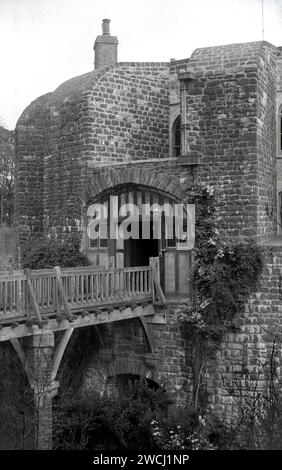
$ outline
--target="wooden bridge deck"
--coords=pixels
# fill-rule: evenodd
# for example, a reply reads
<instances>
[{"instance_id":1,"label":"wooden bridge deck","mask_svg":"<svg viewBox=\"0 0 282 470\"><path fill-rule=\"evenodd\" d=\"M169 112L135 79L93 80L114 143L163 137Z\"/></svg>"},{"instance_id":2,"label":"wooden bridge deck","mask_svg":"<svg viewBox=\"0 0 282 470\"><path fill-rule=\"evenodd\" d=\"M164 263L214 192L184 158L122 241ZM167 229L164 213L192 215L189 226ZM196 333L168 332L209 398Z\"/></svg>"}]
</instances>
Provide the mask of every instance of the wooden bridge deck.
<instances>
[{"instance_id":1,"label":"wooden bridge deck","mask_svg":"<svg viewBox=\"0 0 282 470\"><path fill-rule=\"evenodd\" d=\"M93 267L64 268L56 267L54 269L17 271L12 273L0 273L0 342L11 337L27 336L31 334L35 326L42 328L48 327L53 330L66 329L71 322L75 327L125 319L154 313L152 306L157 303L164 303L165 299L159 284L158 267L152 258L150 266L108 269Z\"/></svg>"}]
</instances>

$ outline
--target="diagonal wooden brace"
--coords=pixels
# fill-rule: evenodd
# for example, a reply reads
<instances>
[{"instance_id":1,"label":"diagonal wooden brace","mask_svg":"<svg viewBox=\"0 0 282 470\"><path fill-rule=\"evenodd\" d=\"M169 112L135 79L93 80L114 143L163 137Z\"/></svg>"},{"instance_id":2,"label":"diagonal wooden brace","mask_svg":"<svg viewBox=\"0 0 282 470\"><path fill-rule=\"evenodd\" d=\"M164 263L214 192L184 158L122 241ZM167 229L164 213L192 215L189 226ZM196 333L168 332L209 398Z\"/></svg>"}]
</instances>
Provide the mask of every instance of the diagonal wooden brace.
<instances>
[{"instance_id":1,"label":"diagonal wooden brace","mask_svg":"<svg viewBox=\"0 0 282 470\"><path fill-rule=\"evenodd\" d=\"M25 269L26 281L27 291L31 306L37 320L38 326L42 326L44 322L43 322L39 307L31 281L30 273L30 269Z\"/></svg>"},{"instance_id":2,"label":"diagonal wooden brace","mask_svg":"<svg viewBox=\"0 0 282 470\"><path fill-rule=\"evenodd\" d=\"M65 294L62 282L61 275L61 271L59 266L55 266L54 269L56 274L57 286L59 294L60 299L61 298L63 305L65 314L70 321L73 319L73 316L69 307Z\"/></svg>"},{"instance_id":3,"label":"diagonal wooden brace","mask_svg":"<svg viewBox=\"0 0 282 470\"><path fill-rule=\"evenodd\" d=\"M149 352L152 353L153 353L152 341L151 338L147 325L146 321L143 317L139 316L137 318L139 321L143 330L146 341L148 348Z\"/></svg>"}]
</instances>

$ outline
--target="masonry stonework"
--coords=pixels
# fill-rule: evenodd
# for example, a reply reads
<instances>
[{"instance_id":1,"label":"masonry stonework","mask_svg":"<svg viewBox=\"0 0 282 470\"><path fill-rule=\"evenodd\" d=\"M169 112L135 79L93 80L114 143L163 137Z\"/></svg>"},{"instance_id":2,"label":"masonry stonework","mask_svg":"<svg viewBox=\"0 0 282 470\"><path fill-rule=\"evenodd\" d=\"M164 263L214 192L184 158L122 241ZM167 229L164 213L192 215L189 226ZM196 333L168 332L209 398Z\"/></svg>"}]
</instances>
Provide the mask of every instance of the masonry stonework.
<instances>
[{"instance_id":1,"label":"masonry stonework","mask_svg":"<svg viewBox=\"0 0 282 470\"><path fill-rule=\"evenodd\" d=\"M276 214L276 148L275 116L276 96L276 49L268 43L254 43L199 49L192 54L189 63L189 71L180 75L184 90L184 123L185 148L183 149L186 160L197 157L200 163L196 171L196 178L214 186L218 191L218 196L222 203L221 218L223 227L227 230L229 236L240 237L255 237L260 241L276 234L276 227L266 213L266 206Z\"/></svg>"},{"instance_id":2,"label":"masonry stonework","mask_svg":"<svg viewBox=\"0 0 282 470\"><path fill-rule=\"evenodd\" d=\"M17 128L18 195L16 205L20 241L25 241L36 236L50 235L61 236L63 232L76 231L79 222L81 205L79 199L83 182L80 176L84 168L98 167L104 164L128 162L147 159L162 159L169 156L169 137L168 68L167 64L124 64L120 63L73 79L60 86L54 93L36 101L23 114L19 120Z\"/></svg>"},{"instance_id":3,"label":"masonry stonework","mask_svg":"<svg viewBox=\"0 0 282 470\"><path fill-rule=\"evenodd\" d=\"M164 390L173 402L175 407L184 406L192 390L192 379L191 354L187 354L189 343L182 326L174 321L174 310L173 306L168 309L161 309L152 323L148 320L148 327L153 351L151 351L138 320L134 320L125 323L104 325L100 326L98 332L95 328L85 331L78 331L71 341L69 347L69 353L65 357L62 371L69 367L75 357L83 357L82 361L83 367L83 379L79 386L79 393L83 396L98 394L105 397L111 390L112 379L120 376L129 377L139 377L152 381ZM79 361L73 369L78 371L82 365ZM82 344L85 351L83 355L79 354Z\"/></svg>"},{"instance_id":4,"label":"masonry stonework","mask_svg":"<svg viewBox=\"0 0 282 470\"><path fill-rule=\"evenodd\" d=\"M240 406L244 405L244 398L251 400L255 389L264 396L267 392L266 385L270 372L269 368L271 355L273 355L275 367L280 375L282 360L281 351L282 327L281 286L282 251L281 246L270 246L263 246L264 268L257 291L251 295L245 307L238 330L227 335L222 344L215 360L211 360L207 376L207 388L209 392L209 407L225 420L230 423L238 423L243 416Z\"/></svg>"}]
</instances>

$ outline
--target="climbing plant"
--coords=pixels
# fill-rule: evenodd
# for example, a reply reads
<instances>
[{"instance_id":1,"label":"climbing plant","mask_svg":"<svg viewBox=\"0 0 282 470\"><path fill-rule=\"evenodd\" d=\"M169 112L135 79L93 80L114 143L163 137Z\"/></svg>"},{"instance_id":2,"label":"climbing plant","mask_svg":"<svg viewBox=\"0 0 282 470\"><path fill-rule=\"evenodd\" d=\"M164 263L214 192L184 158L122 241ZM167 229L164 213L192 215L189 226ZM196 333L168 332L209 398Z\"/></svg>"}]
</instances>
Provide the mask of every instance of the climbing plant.
<instances>
[{"instance_id":1,"label":"climbing plant","mask_svg":"<svg viewBox=\"0 0 282 470\"><path fill-rule=\"evenodd\" d=\"M198 185L190 189L188 199L190 203L195 203L196 217L196 231L192 280L193 286L193 300L191 305L180 304L176 312L177 318L184 322L192 338L195 358L194 367L195 371L194 406L198 408L199 402L200 388L207 363L207 359L216 351L220 344L224 335L238 326L238 321L244 305L251 292L255 290L260 275L263 267L263 262L261 250L253 241L247 241L236 243L225 238L220 231L217 215L217 203L212 186L202 186Z\"/></svg>"}]
</instances>

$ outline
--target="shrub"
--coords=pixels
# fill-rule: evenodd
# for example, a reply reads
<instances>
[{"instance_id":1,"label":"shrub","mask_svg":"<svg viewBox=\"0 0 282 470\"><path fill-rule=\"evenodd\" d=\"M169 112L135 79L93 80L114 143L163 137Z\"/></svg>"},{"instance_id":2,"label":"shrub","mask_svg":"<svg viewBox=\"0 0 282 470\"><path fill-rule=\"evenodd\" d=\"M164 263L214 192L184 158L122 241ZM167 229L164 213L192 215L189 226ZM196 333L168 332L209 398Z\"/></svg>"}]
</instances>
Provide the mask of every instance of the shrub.
<instances>
[{"instance_id":1,"label":"shrub","mask_svg":"<svg viewBox=\"0 0 282 470\"><path fill-rule=\"evenodd\" d=\"M42 241L35 244L26 246L23 253L22 263L24 268L35 269L49 269L55 266L66 267L73 267L90 265L90 263L86 256L79 252L78 244L66 243L61 244L52 240L50 241Z\"/></svg>"},{"instance_id":2,"label":"shrub","mask_svg":"<svg viewBox=\"0 0 282 470\"><path fill-rule=\"evenodd\" d=\"M152 450L157 448L152 435L151 423L153 419L161 419L161 416L166 414L168 402L167 397L162 389L151 389L145 380L128 381L127 385L118 396L100 398L91 395L83 398L76 396L63 396L59 399L55 410L54 425L54 436L55 440L54 447L58 449L84 449L95 450L99 449L116 450L132 450L141 449Z\"/></svg>"}]
</instances>

